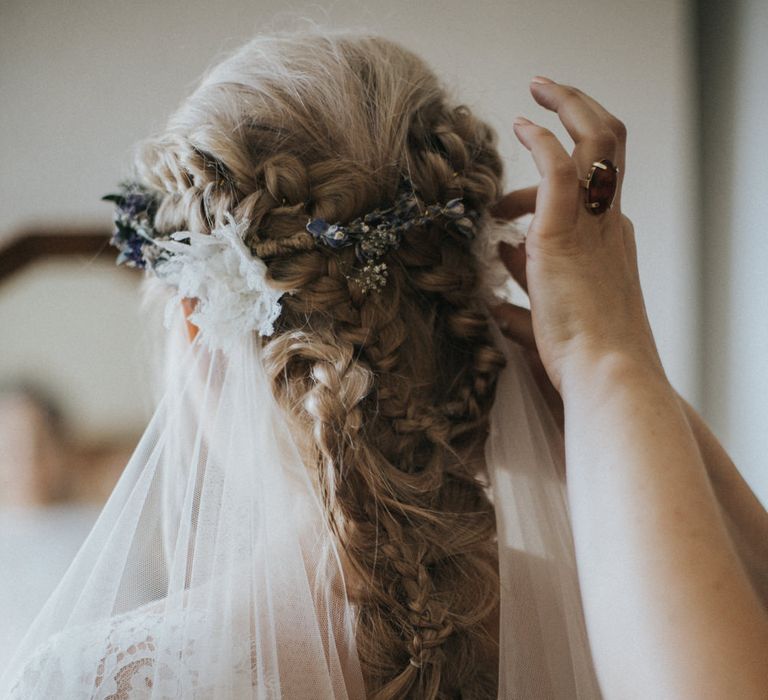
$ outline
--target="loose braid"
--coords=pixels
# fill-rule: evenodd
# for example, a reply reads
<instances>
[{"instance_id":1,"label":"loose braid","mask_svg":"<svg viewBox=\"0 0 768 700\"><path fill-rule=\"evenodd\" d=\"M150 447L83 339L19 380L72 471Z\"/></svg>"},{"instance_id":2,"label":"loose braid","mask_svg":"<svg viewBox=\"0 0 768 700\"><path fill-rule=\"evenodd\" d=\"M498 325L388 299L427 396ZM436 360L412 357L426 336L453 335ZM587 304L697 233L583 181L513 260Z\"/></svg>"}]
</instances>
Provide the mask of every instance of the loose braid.
<instances>
[{"instance_id":1,"label":"loose braid","mask_svg":"<svg viewBox=\"0 0 768 700\"><path fill-rule=\"evenodd\" d=\"M207 233L230 213L249 224L248 244L267 263L272 281L288 290L274 336L264 339L263 354L275 394L294 425L341 549L358 617L356 642L370 698L495 698L497 659L494 625L499 611L494 511L485 493L483 448L502 355L493 345L486 315L477 295L477 275L465 238L434 221L409 229L397 250L388 254L389 279L381 293L366 295L344 272L355 261L353 250L316 248L303 230L308 215L343 222L393 201L400 173L407 171L427 204L462 196L466 205L482 213L500 195L502 168L493 131L462 105L452 107L433 73L412 52L378 37L299 32L296 36L259 37L211 72L172 119L166 133L143 144L135 161L143 182L165 193L155 220L160 232L186 227Z\"/></svg>"}]
</instances>

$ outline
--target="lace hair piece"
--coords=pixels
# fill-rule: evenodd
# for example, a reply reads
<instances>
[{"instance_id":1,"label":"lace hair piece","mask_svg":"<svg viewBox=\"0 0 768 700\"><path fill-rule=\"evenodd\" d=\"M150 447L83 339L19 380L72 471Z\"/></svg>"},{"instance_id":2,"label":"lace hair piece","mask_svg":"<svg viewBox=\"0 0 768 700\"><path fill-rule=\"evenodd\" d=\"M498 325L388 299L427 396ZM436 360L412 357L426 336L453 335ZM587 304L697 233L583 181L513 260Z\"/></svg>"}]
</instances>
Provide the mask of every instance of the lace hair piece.
<instances>
[{"instance_id":1,"label":"lace hair piece","mask_svg":"<svg viewBox=\"0 0 768 700\"><path fill-rule=\"evenodd\" d=\"M503 242L516 247L525 241L525 234L521 226L516 221L506 221L490 217L481 228L480 233L471 242L471 252L478 265L478 275L480 279L480 295L486 303L491 304L511 300L510 287L512 280L509 273L499 255L499 243Z\"/></svg>"},{"instance_id":2,"label":"lace hair piece","mask_svg":"<svg viewBox=\"0 0 768 700\"><path fill-rule=\"evenodd\" d=\"M171 235L171 240L157 240L154 245L172 254L155 262L155 271L159 278L175 287L176 293L168 302L166 309L166 326L170 325L172 316L183 298L198 299L197 306L188 318L198 328L208 348L230 350L238 336L256 331L261 336L270 336L274 331L274 324L281 312L280 298L285 291L273 288L267 277L267 268L264 262L250 253L243 241L249 225L247 221L236 223L231 214L227 214L225 224L212 230L210 235L188 232L177 232Z\"/></svg>"}]
</instances>

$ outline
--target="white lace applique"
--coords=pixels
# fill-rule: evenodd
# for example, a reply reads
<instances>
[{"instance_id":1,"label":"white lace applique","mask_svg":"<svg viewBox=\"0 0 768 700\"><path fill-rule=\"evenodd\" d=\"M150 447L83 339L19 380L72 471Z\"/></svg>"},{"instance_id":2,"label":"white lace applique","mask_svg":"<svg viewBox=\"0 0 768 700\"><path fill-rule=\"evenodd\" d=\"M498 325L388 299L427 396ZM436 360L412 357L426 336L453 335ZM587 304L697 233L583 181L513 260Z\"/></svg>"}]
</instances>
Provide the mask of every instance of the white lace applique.
<instances>
[{"instance_id":1,"label":"white lace applique","mask_svg":"<svg viewBox=\"0 0 768 700\"><path fill-rule=\"evenodd\" d=\"M54 636L31 657L6 700L64 697L68 700L175 700L179 698L213 699L225 676L236 697L251 697L255 691L260 698L279 698L279 679L261 677L255 690L253 670L254 654L248 639L235 640L224 650L210 647L206 642L210 626L205 611L180 610L170 613L150 608L123 614L102 622L73 628ZM201 673L201 669L208 669L210 673Z\"/></svg>"},{"instance_id":2,"label":"white lace applique","mask_svg":"<svg viewBox=\"0 0 768 700\"><path fill-rule=\"evenodd\" d=\"M252 254L242 240L248 226L247 220L239 223L227 212L227 223L212 230L210 235L184 231L173 233L171 241L157 241L158 245L173 253L169 260L158 263L156 270L158 276L178 289L177 293L169 302L166 311L166 325L170 324L172 314L177 313L180 302L184 297L198 299L197 308L188 318L199 329L202 339L210 349L228 350L241 335L257 330L260 335L269 336L274 332L274 323L281 313L280 299L284 291L273 287L266 276L267 268L264 262ZM189 239L189 244L180 242Z\"/></svg>"},{"instance_id":3,"label":"white lace applique","mask_svg":"<svg viewBox=\"0 0 768 700\"><path fill-rule=\"evenodd\" d=\"M472 242L471 250L478 263L478 272L480 279L480 294L487 303L494 304L498 303L499 299L509 301L511 297L511 278L498 253L498 245L502 240L515 248L525 240L525 234L519 224L513 221L491 218L484 225L479 226L479 232Z\"/></svg>"}]
</instances>

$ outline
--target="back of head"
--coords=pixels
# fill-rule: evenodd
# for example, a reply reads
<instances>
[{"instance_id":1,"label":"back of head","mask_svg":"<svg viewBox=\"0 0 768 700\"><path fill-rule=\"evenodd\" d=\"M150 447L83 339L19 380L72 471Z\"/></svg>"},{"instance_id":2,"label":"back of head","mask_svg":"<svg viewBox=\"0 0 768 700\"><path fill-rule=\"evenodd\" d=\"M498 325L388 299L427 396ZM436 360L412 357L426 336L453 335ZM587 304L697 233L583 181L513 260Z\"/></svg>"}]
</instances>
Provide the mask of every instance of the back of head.
<instances>
[{"instance_id":1,"label":"back of head","mask_svg":"<svg viewBox=\"0 0 768 700\"><path fill-rule=\"evenodd\" d=\"M188 229L208 233L229 215L249 223L248 244L262 251L271 279L288 289L274 335L264 339L264 356L276 395L295 426L345 558L350 588L358 609L357 644L369 695L378 698L495 697L497 665L492 631L498 599L494 512L483 487L483 451L489 412L503 356L492 344L468 239L436 220L412 227L386 258L388 278L380 292L368 293L347 273L355 263L353 249L292 249L290 236L303 229L309 216L341 223L393 202L401 174L408 174L425 202L444 202L456 197L481 214L500 196L502 169L492 129L462 105L453 105L439 81L420 58L397 44L375 36L305 31L258 37L213 69L173 116L165 133L141 145L135 162L143 183L165 193L155 219L158 232Z\"/></svg>"}]
</instances>

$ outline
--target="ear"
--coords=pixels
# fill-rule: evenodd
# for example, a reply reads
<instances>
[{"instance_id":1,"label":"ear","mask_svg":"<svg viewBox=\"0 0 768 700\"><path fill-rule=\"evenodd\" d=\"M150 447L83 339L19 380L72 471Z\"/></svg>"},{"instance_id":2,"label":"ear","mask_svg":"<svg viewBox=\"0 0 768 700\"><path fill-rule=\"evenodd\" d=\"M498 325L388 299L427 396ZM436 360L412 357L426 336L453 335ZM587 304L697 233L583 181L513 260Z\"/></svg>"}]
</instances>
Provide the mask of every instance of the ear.
<instances>
[{"instance_id":1,"label":"ear","mask_svg":"<svg viewBox=\"0 0 768 700\"><path fill-rule=\"evenodd\" d=\"M194 341L198 332L198 327L189 321L188 318L195 310L198 302L197 298L183 298L181 303L184 315L186 319L186 326L190 342Z\"/></svg>"}]
</instances>

